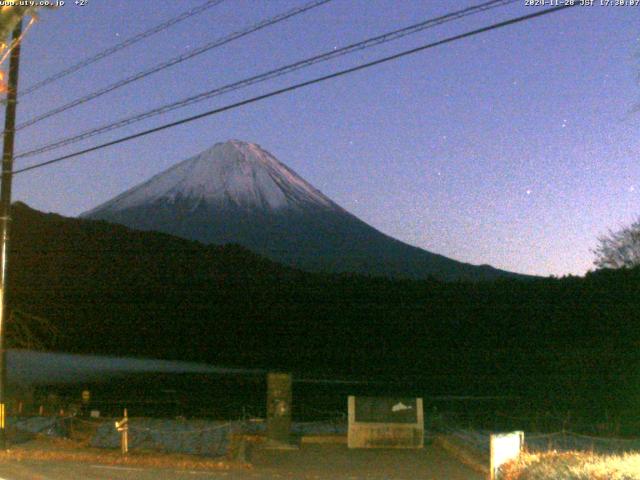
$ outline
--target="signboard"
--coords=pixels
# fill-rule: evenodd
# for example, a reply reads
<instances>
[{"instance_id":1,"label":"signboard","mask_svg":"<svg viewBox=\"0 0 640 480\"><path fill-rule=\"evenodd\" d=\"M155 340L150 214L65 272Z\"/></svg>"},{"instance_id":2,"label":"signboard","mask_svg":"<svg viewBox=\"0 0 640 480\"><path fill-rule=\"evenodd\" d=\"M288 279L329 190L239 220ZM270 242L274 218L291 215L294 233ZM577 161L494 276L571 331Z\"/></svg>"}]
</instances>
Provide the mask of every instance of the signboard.
<instances>
[{"instance_id":1,"label":"signboard","mask_svg":"<svg viewBox=\"0 0 640 480\"><path fill-rule=\"evenodd\" d=\"M421 398L363 397L348 397L349 419L348 444L349 448L422 448L424 435L423 403Z\"/></svg>"},{"instance_id":2,"label":"signboard","mask_svg":"<svg viewBox=\"0 0 640 480\"><path fill-rule=\"evenodd\" d=\"M417 398L388 398L366 397L357 397L355 404L355 421L362 423L404 423L415 424L417 421Z\"/></svg>"},{"instance_id":3,"label":"signboard","mask_svg":"<svg viewBox=\"0 0 640 480\"><path fill-rule=\"evenodd\" d=\"M492 434L490 437L490 475L491 480L499 479L499 470L502 465L510 461L518 458L522 450L524 439L524 432L519 431L503 434Z\"/></svg>"}]
</instances>

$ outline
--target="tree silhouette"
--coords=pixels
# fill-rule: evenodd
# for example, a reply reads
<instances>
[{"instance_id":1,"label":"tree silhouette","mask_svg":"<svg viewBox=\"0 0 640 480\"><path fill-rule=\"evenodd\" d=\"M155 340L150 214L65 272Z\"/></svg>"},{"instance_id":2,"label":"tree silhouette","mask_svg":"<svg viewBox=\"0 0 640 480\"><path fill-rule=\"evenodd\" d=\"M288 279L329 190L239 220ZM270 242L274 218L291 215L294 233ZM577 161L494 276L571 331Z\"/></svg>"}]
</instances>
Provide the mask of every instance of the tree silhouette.
<instances>
[{"instance_id":1,"label":"tree silhouette","mask_svg":"<svg viewBox=\"0 0 640 480\"><path fill-rule=\"evenodd\" d=\"M598 240L599 244L593 252L597 256L593 263L599 268L609 268L613 269L624 268L632 268L640 265L640 218L629 226L616 231L609 231L608 235L601 236Z\"/></svg>"},{"instance_id":2,"label":"tree silhouette","mask_svg":"<svg viewBox=\"0 0 640 480\"><path fill-rule=\"evenodd\" d=\"M46 350L51 349L60 336L60 331L52 322L45 318L30 314L18 309L14 308L11 312L7 326L7 343L9 348L16 348L34 350Z\"/></svg>"}]
</instances>

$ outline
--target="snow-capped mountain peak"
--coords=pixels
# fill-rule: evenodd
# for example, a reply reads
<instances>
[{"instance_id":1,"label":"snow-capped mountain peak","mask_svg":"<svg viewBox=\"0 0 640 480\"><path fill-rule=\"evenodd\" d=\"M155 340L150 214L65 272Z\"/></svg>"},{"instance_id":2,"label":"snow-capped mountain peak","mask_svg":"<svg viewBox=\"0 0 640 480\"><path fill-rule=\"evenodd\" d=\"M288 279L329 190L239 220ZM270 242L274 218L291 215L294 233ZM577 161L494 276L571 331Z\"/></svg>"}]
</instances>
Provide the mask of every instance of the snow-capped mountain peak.
<instances>
[{"instance_id":1,"label":"snow-capped mountain peak","mask_svg":"<svg viewBox=\"0 0 640 480\"><path fill-rule=\"evenodd\" d=\"M341 208L258 145L237 140L232 140L223 143L219 143L195 156L184 161L153 177L149 180L127 191L84 215L90 215L96 211L119 211L159 202L174 203L179 200L188 203L194 208L201 204L216 206L228 206L249 210L261 210L276 211L286 209L300 210L312 206L333 210Z\"/></svg>"},{"instance_id":2,"label":"snow-capped mountain peak","mask_svg":"<svg viewBox=\"0 0 640 480\"><path fill-rule=\"evenodd\" d=\"M265 150L255 144L233 140L217 144L205 151L172 167L100 206L81 215L86 218L121 224L139 230L162 232L208 244L239 244L271 259L300 269L325 272L352 272L396 277L423 278L430 276L449 279L470 278L494 278L511 274L488 267L472 266L405 244L382 233L340 207Z\"/></svg>"}]
</instances>

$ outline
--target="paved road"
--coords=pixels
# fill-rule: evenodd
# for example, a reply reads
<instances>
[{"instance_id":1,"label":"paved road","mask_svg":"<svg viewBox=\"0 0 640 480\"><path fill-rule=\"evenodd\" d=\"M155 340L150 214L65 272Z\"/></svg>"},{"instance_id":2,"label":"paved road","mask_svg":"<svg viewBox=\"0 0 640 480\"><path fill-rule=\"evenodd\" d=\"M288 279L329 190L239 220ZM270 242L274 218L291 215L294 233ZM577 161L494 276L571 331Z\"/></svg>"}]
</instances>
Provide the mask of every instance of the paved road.
<instances>
[{"instance_id":1,"label":"paved road","mask_svg":"<svg viewBox=\"0 0 640 480\"><path fill-rule=\"evenodd\" d=\"M156 469L150 469L130 467L106 466L66 462L46 462L23 461L0 464L0 480L224 480L260 480L270 478L266 477L253 476L253 471L239 471L193 472L182 470Z\"/></svg>"},{"instance_id":2,"label":"paved road","mask_svg":"<svg viewBox=\"0 0 640 480\"><path fill-rule=\"evenodd\" d=\"M253 456L254 468L202 472L168 469L149 469L129 467L115 467L65 462L42 462L28 461L0 463L0 480L282 480L319 480L323 479L340 480L479 480L484 477L468 469L437 447L429 446L419 451L397 450L348 450L344 445L307 445L299 450L285 451L256 450Z\"/></svg>"}]
</instances>

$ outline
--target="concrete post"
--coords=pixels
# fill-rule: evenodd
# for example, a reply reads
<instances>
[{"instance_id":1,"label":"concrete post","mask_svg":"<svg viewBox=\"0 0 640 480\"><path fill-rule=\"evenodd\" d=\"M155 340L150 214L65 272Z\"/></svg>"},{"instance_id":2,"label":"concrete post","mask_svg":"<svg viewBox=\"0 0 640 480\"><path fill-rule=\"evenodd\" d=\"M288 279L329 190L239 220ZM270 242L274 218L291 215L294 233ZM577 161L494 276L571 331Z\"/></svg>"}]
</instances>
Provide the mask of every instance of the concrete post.
<instances>
[{"instance_id":1,"label":"concrete post","mask_svg":"<svg viewBox=\"0 0 640 480\"><path fill-rule=\"evenodd\" d=\"M292 379L291 374L271 372L267 376L267 438L272 445L282 444L283 446L290 444L291 417L292 395Z\"/></svg>"}]
</instances>

